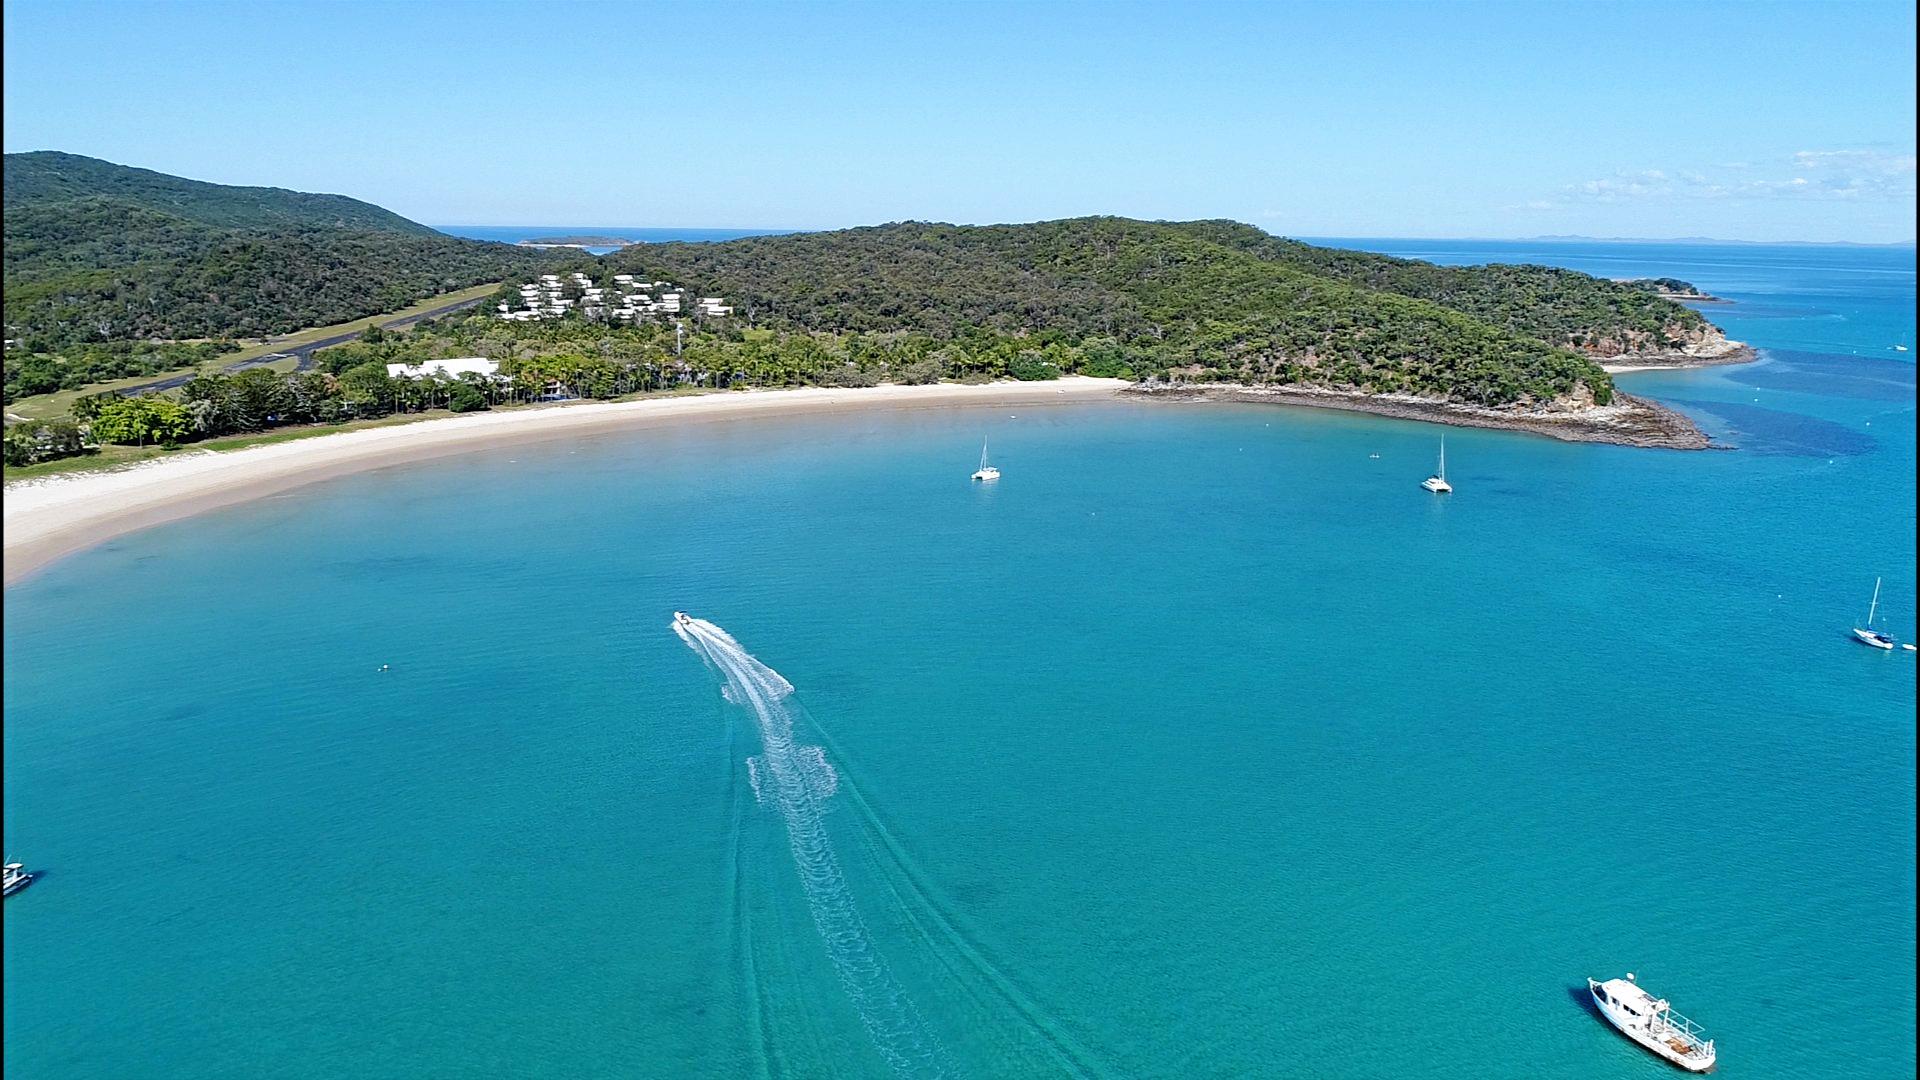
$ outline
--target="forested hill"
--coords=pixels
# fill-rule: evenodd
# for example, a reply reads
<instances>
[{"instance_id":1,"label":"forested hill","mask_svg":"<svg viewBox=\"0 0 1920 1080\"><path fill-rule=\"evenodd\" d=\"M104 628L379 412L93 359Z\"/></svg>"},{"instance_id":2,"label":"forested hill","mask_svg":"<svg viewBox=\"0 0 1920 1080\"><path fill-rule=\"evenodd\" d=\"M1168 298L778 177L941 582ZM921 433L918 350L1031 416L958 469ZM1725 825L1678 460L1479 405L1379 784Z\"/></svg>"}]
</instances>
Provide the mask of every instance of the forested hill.
<instances>
[{"instance_id":1,"label":"forested hill","mask_svg":"<svg viewBox=\"0 0 1920 1080\"><path fill-rule=\"evenodd\" d=\"M4 155L4 206L6 213L81 200L108 199L117 204L157 212L215 228L326 229L391 232L416 235L438 235L435 230L380 207L342 195L307 193L278 188L231 186L198 181L68 153L41 151Z\"/></svg>"},{"instance_id":2,"label":"forested hill","mask_svg":"<svg viewBox=\"0 0 1920 1080\"><path fill-rule=\"evenodd\" d=\"M1066 342L1112 341L1134 352L1133 369L1176 371L1229 380L1411 393L1491 404L1611 396L1610 380L1578 347L1591 342L1633 340L1662 348L1705 324L1691 311L1640 291L1580 274L1529 267L1441 268L1277 240L1247 226L1084 218L1024 225L972 227L917 223L706 244L638 245L606 257L619 267L721 295L759 327L824 332L911 331L955 340L977 332L1050 336Z\"/></svg>"},{"instance_id":3,"label":"forested hill","mask_svg":"<svg viewBox=\"0 0 1920 1080\"><path fill-rule=\"evenodd\" d=\"M30 352L55 352L76 344L147 339L254 337L378 314L445 292L530 271L548 257L530 249L454 238L370 204L342 196L209 184L66 154L40 152L5 155L4 269L6 334Z\"/></svg>"},{"instance_id":4,"label":"forested hill","mask_svg":"<svg viewBox=\"0 0 1920 1080\"><path fill-rule=\"evenodd\" d=\"M1500 326L1599 357L1692 344L1717 333L1698 312L1661 297L1637 283L1611 281L1571 270L1537 265L1491 265L1452 267L1352 250L1317 246L1278 237L1233 221L1198 221L1179 224L1184 231L1285 265L1352 284L1429 300Z\"/></svg>"}]
</instances>

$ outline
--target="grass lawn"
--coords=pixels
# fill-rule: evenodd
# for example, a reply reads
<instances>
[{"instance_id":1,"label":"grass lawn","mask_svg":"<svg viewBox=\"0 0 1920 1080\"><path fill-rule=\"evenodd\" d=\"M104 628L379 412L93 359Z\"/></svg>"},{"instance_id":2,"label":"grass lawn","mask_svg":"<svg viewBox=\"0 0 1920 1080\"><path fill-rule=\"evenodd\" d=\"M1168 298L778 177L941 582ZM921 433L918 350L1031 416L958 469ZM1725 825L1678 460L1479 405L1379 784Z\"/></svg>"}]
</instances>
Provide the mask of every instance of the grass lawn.
<instances>
[{"instance_id":1,"label":"grass lawn","mask_svg":"<svg viewBox=\"0 0 1920 1080\"><path fill-rule=\"evenodd\" d=\"M25 419L42 420L67 418L73 402L81 397L96 393L133 388L176 376L194 374L195 368L185 368L172 371L134 377L89 385L81 388L21 398L5 407L6 413Z\"/></svg>"},{"instance_id":2,"label":"grass lawn","mask_svg":"<svg viewBox=\"0 0 1920 1080\"><path fill-rule=\"evenodd\" d=\"M327 326L311 328L273 338L264 343L249 345L219 358L218 364L228 367L337 335L358 332L373 324L386 325L418 316L439 306L485 297L498 288L498 283L490 283L434 297L394 312ZM193 375L196 369L185 368L171 371L94 384L81 388L22 398L5 407L6 413L26 419L46 420L66 417L75 399L92 394L132 388L175 377ZM291 358L259 366L284 373L296 369L297 361Z\"/></svg>"}]
</instances>

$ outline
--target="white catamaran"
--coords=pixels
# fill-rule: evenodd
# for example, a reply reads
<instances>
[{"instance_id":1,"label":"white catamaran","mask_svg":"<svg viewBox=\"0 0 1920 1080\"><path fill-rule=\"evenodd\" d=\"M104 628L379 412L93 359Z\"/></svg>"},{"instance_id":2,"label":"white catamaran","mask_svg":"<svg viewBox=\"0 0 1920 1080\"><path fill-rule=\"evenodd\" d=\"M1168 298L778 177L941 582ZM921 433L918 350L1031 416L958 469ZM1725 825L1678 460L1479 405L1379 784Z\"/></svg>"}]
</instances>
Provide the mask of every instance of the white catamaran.
<instances>
[{"instance_id":1,"label":"white catamaran","mask_svg":"<svg viewBox=\"0 0 1920 1080\"><path fill-rule=\"evenodd\" d=\"M1852 635L1861 643L1884 650L1893 650L1896 646L1896 641L1889 635L1872 628L1877 612L1877 602L1882 580L1877 577L1867 619L1864 626L1853 628Z\"/></svg>"},{"instance_id":2,"label":"white catamaran","mask_svg":"<svg viewBox=\"0 0 1920 1080\"><path fill-rule=\"evenodd\" d=\"M1703 1073L1712 1070L1716 1061L1716 1046L1695 1024L1673 1011L1666 1000L1655 998L1635 983L1633 973L1628 973L1624 979L1609 979L1605 983L1588 978L1590 993L1602 1016L1630 1039L1674 1065L1691 1072Z\"/></svg>"},{"instance_id":3,"label":"white catamaran","mask_svg":"<svg viewBox=\"0 0 1920 1080\"><path fill-rule=\"evenodd\" d=\"M979 468L973 473L971 479L975 481L994 481L1000 478L1000 471L989 463L987 444L984 438Z\"/></svg>"},{"instance_id":4,"label":"white catamaran","mask_svg":"<svg viewBox=\"0 0 1920 1080\"><path fill-rule=\"evenodd\" d=\"M1437 493L1451 493L1453 489L1446 479L1445 472L1445 458L1444 435L1441 439L1437 473L1423 481L1421 486L1430 492Z\"/></svg>"}]
</instances>

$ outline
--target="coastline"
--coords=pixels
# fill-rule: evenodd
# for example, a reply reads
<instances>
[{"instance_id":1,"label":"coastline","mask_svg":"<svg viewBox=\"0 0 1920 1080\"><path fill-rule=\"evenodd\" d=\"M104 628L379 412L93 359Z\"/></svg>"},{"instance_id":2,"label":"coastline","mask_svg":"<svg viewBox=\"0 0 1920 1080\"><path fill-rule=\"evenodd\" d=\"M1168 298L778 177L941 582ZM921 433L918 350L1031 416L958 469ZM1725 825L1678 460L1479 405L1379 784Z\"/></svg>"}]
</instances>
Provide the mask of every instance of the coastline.
<instances>
[{"instance_id":1,"label":"coastline","mask_svg":"<svg viewBox=\"0 0 1920 1080\"><path fill-rule=\"evenodd\" d=\"M114 471L65 475L8 484L4 494L4 582L10 586L63 557L138 530L345 475L453 455L513 441L534 441L615 429L639 429L675 423L717 422L757 415L795 415L880 407L901 409L1004 404L1039 405L1110 397L1130 384L1126 380L1067 377L1054 381L740 391L624 402L572 404L435 419L222 452L191 451Z\"/></svg>"},{"instance_id":2,"label":"coastline","mask_svg":"<svg viewBox=\"0 0 1920 1080\"><path fill-rule=\"evenodd\" d=\"M4 583L14 584L58 559L130 532L347 474L453 455L510 441L533 441L604 430L877 407L901 408L1050 403L1123 395L1182 401L1233 401L1332 409L1454 425L1526 432L1566 441L1687 450L1710 449L1711 441L1687 416L1655 402L1617 391L1614 405L1582 408L1498 409L1398 395L1221 384L1151 386L1115 379L1071 377L1042 382L733 391L688 397L566 404L435 419L221 452L189 451L120 469L12 482L4 490ZM1611 373L1744 363L1756 357L1751 347L1726 342L1672 353L1622 355L1603 367Z\"/></svg>"},{"instance_id":3,"label":"coastline","mask_svg":"<svg viewBox=\"0 0 1920 1080\"><path fill-rule=\"evenodd\" d=\"M1595 360L1609 375L1648 370L1670 370L1742 364L1756 360L1758 355L1755 349L1745 343L1721 339L1683 348L1653 352L1625 353Z\"/></svg>"},{"instance_id":4,"label":"coastline","mask_svg":"<svg viewBox=\"0 0 1920 1080\"><path fill-rule=\"evenodd\" d=\"M1169 387L1132 386L1127 393L1185 401L1230 401L1332 409L1452 425L1524 432L1571 442L1588 442L1651 448L1702 450L1712 448L1711 440L1686 416L1659 403L1617 391L1613 405L1571 409L1501 409L1439 401L1406 395L1372 395L1355 392L1292 387L1278 388L1211 383Z\"/></svg>"}]
</instances>

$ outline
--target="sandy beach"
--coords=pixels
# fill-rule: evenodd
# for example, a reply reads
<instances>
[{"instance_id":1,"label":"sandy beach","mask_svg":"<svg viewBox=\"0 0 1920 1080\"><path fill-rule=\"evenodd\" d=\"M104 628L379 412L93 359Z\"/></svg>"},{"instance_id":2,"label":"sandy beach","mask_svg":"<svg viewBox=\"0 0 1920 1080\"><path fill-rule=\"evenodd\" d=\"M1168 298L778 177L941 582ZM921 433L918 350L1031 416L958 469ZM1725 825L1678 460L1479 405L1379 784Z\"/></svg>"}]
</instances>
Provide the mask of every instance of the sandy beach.
<instances>
[{"instance_id":1,"label":"sandy beach","mask_svg":"<svg viewBox=\"0 0 1920 1080\"><path fill-rule=\"evenodd\" d=\"M226 452L191 451L122 469L9 483L4 492L4 581L10 585L61 557L130 532L346 474L442 457L514 440L547 439L601 430L641 428L677 423L722 421L749 416L818 413L867 408L925 408L973 405L1036 405L1110 397L1129 384L1125 380L1070 377L1046 382L762 390L610 403L584 403L484 413L341 433Z\"/></svg>"}]
</instances>

